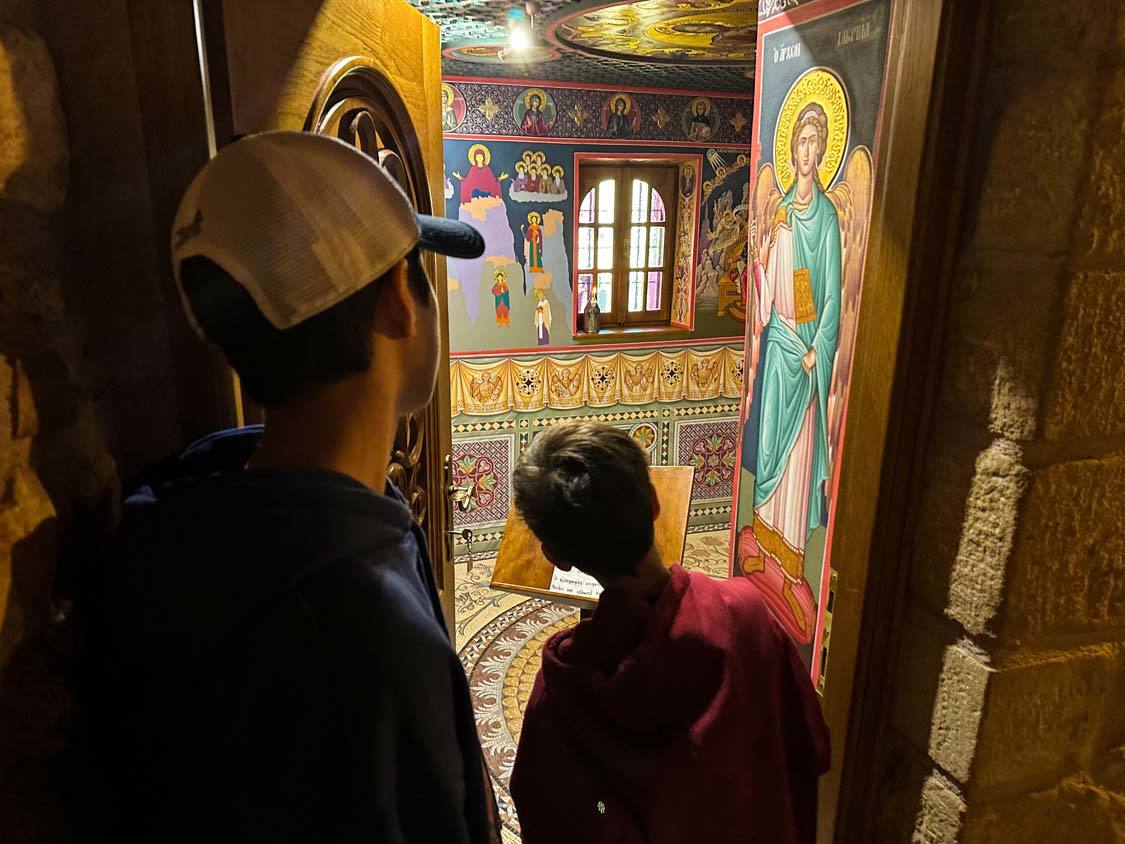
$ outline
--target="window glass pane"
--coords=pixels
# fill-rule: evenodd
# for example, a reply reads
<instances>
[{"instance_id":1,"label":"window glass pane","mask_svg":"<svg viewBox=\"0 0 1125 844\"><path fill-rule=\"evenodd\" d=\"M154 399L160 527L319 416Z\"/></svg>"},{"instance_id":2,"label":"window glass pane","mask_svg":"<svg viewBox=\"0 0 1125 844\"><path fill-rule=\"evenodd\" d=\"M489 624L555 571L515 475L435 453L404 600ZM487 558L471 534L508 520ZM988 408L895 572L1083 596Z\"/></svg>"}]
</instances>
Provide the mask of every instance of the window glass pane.
<instances>
[{"instance_id":1,"label":"window glass pane","mask_svg":"<svg viewBox=\"0 0 1125 844\"><path fill-rule=\"evenodd\" d=\"M614 213L615 193L616 187L614 179L608 179L601 182L598 187L597 216L597 222L601 224L613 224L615 217Z\"/></svg>"},{"instance_id":2,"label":"window glass pane","mask_svg":"<svg viewBox=\"0 0 1125 844\"><path fill-rule=\"evenodd\" d=\"M655 267L663 266L664 262L664 238L665 230L663 226L653 226L649 228L649 243L648 266Z\"/></svg>"},{"instance_id":3,"label":"window glass pane","mask_svg":"<svg viewBox=\"0 0 1125 844\"><path fill-rule=\"evenodd\" d=\"M628 310L631 312L639 312L645 310L644 301L645 274L642 272L630 272L628 282Z\"/></svg>"},{"instance_id":4,"label":"window glass pane","mask_svg":"<svg viewBox=\"0 0 1125 844\"><path fill-rule=\"evenodd\" d=\"M612 269L613 265L614 230L610 227L599 227L597 237L597 269Z\"/></svg>"},{"instance_id":5,"label":"window glass pane","mask_svg":"<svg viewBox=\"0 0 1125 844\"><path fill-rule=\"evenodd\" d=\"M612 273L599 273L597 281L597 296L600 309L604 312L612 310L613 304L612 277Z\"/></svg>"},{"instance_id":6,"label":"window glass pane","mask_svg":"<svg viewBox=\"0 0 1125 844\"><path fill-rule=\"evenodd\" d=\"M651 212L650 221L662 223L666 221L666 213L664 203L658 191L653 187L651 194Z\"/></svg>"},{"instance_id":7,"label":"window glass pane","mask_svg":"<svg viewBox=\"0 0 1125 844\"><path fill-rule=\"evenodd\" d=\"M663 273L659 271L648 273L648 286L646 310L659 310L661 307Z\"/></svg>"},{"instance_id":8,"label":"window glass pane","mask_svg":"<svg viewBox=\"0 0 1125 844\"><path fill-rule=\"evenodd\" d=\"M593 280L593 274L589 273L581 273L578 277L578 309L580 314L584 310L589 299L589 295Z\"/></svg>"},{"instance_id":9,"label":"window glass pane","mask_svg":"<svg viewBox=\"0 0 1125 844\"><path fill-rule=\"evenodd\" d=\"M591 188L586 194L581 202L579 214L579 223L585 224L594 223L595 193L595 189Z\"/></svg>"},{"instance_id":10,"label":"window glass pane","mask_svg":"<svg viewBox=\"0 0 1125 844\"><path fill-rule=\"evenodd\" d=\"M630 222L635 223L644 223L648 221L649 213L649 206L648 208L650 188L647 183L638 179L634 179L632 186L632 196L630 210Z\"/></svg>"},{"instance_id":11,"label":"window glass pane","mask_svg":"<svg viewBox=\"0 0 1125 844\"><path fill-rule=\"evenodd\" d=\"M646 266L645 259L646 233L647 229L645 226L633 226L630 230L630 234L629 267L635 269L642 269Z\"/></svg>"},{"instance_id":12,"label":"window glass pane","mask_svg":"<svg viewBox=\"0 0 1125 844\"><path fill-rule=\"evenodd\" d=\"M590 269L594 267L594 229L591 227L579 227L578 250L578 269Z\"/></svg>"}]
</instances>

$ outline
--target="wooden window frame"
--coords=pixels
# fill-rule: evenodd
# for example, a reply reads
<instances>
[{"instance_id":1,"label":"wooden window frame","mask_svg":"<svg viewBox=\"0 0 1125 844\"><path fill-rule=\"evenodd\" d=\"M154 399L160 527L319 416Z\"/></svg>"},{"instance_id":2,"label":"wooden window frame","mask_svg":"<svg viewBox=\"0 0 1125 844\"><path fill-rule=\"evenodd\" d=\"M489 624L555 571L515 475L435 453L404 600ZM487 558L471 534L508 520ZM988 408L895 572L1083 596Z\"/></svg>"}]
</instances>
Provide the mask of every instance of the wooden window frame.
<instances>
[{"instance_id":1,"label":"wooden window frame","mask_svg":"<svg viewBox=\"0 0 1125 844\"><path fill-rule=\"evenodd\" d=\"M580 277L592 273L596 284L600 276L609 275L613 286L612 307L601 315L602 328L610 332L638 328L671 328L671 307L675 270L675 250L679 221L679 171L683 156L662 156L640 157L632 156L606 156L589 159L577 163L574 227L574 299L576 326L580 326L582 318ZM635 225L662 226L665 232L662 264L645 265L645 296L647 300L647 273L662 271L660 309L629 312L627 305L630 273L638 271L629 267L630 229ZM597 234L595 234L595 268L580 268L579 247L582 229L611 228L615 233L612 270L600 270L596 255ZM664 203L664 220L662 224L648 220L635 224L630 219L632 181L638 177L659 193ZM586 194L612 173L615 181L613 221L609 223L600 222L598 216L600 205L596 200L594 223L581 223L581 206Z\"/></svg>"}]
</instances>

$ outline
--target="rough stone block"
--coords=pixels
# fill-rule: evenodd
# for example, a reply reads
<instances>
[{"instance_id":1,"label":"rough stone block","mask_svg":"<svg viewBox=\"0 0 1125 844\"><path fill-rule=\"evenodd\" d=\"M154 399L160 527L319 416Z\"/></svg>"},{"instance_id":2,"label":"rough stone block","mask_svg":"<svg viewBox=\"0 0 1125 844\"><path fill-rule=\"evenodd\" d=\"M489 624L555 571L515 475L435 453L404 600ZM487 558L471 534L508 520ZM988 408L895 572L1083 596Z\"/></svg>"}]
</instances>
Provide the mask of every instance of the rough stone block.
<instances>
[{"instance_id":1,"label":"rough stone block","mask_svg":"<svg viewBox=\"0 0 1125 844\"><path fill-rule=\"evenodd\" d=\"M916 820L911 844L959 844L962 820L966 807L964 799L954 786L939 773L935 771L923 784L920 807Z\"/></svg>"},{"instance_id":2,"label":"rough stone block","mask_svg":"<svg viewBox=\"0 0 1125 844\"><path fill-rule=\"evenodd\" d=\"M1116 0L1072 0L1062 4L1054 0L997 0L993 19L992 60L998 62L1041 66L1044 62L1056 66L1072 66L1089 61L1091 54L1109 48L1117 4Z\"/></svg>"},{"instance_id":3,"label":"rough stone block","mask_svg":"<svg viewBox=\"0 0 1125 844\"><path fill-rule=\"evenodd\" d=\"M8 490L10 497L0 509L0 665L4 664L13 649L22 641L37 634L45 624L58 545L58 527L52 502L36 476L27 466L16 463Z\"/></svg>"},{"instance_id":4,"label":"rough stone block","mask_svg":"<svg viewBox=\"0 0 1125 844\"><path fill-rule=\"evenodd\" d=\"M927 613L911 606L903 627L911 632L901 645L892 706L893 724L914 746L925 749L929 757L957 782L967 783L972 773L977 741L985 710L986 696L993 671L984 653Z\"/></svg>"},{"instance_id":5,"label":"rough stone block","mask_svg":"<svg viewBox=\"0 0 1125 844\"><path fill-rule=\"evenodd\" d=\"M1040 398L1048 367L1054 361L1048 356L1051 344L1044 339L1053 335L1064 286L1059 272L1052 269L1021 270L1017 268L1004 270L964 267L953 293L948 324L947 350L941 389L942 409L987 429L997 436L1019 441L1032 439L1038 432Z\"/></svg>"},{"instance_id":6,"label":"rough stone block","mask_svg":"<svg viewBox=\"0 0 1125 844\"><path fill-rule=\"evenodd\" d=\"M991 681L973 769L972 795L983 797L998 797L1043 788L1084 767L1093 754L1107 715L1105 707L1115 705L1111 696L1117 685L1120 663L1119 647L1112 645L1096 645L1071 650L1016 654L998 665Z\"/></svg>"},{"instance_id":7,"label":"rough stone block","mask_svg":"<svg viewBox=\"0 0 1125 844\"><path fill-rule=\"evenodd\" d=\"M966 814L960 844L1058 844L1062 842L1081 842L1085 844L1117 844L1125 839L1125 796L1099 786L1082 774L1068 779L1054 787L997 803L971 807Z\"/></svg>"},{"instance_id":8,"label":"rough stone block","mask_svg":"<svg viewBox=\"0 0 1125 844\"><path fill-rule=\"evenodd\" d=\"M1122 371L1122 351L1125 347L1125 272L1117 273L1081 273L1072 279L1061 315L1062 331L1057 354L1057 365L1051 381L1046 405L1044 430L1047 438L1053 440L1077 437L1102 437L1125 434L1125 378Z\"/></svg>"},{"instance_id":9,"label":"rough stone block","mask_svg":"<svg viewBox=\"0 0 1125 844\"><path fill-rule=\"evenodd\" d=\"M1101 96L1091 131L1089 162L1082 186L1082 201L1074 241L1074 257L1079 263L1094 268L1109 265L1120 265L1125 258L1125 176L1121 164L1125 151L1125 69L1119 68L1100 83Z\"/></svg>"},{"instance_id":10,"label":"rough stone block","mask_svg":"<svg viewBox=\"0 0 1125 844\"><path fill-rule=\"evenodd\" d=\"M1009 560L1019 521L1019 506L1029 479L1029 472L1022 462L1020 448L1007 440L997 440L977 457L964 508L956 555L949 576L945 614L958 622L973 636L991 634L1002 601Z\"/></svg>"},{"instance_id":11,"label":"rough stone block","mask_svg":"<svg viewBox=\"0 0 1125 844\"><path fill-rule=\"evenodd\" d=\"M1121 530L1121 509L1125 499L1125 456L1065 463L1036 471L1028 493L1010 572L1001 635L1007 639L1032 640L1040 636L1125 628L1125 535Z\"/></svg>"},{"instance_id":12,"label":"rough stone block","mask_svg":"<svg viewBox=\"0 0 1125 844\"><path fill-rule=\"evenodd\" d=\"M957 642L957 634L953 627L911 601L904 615L903 629L909 631L900 644L897 669L894 675L894 687L891 712L893 725L914 747L929 751L937 693L947 650Z\"/></svg>"},{"instance_id":13,"label":"rough stone block","mask_svg":"<svg viewBox=\"0 0 1125 844\"><path fill-rule=\"evenodd\" d=\"M909 592L914 599L938 618L943 615L947 606L950 581L963 529L966 505L975 475L975 464L981 452L988 448L990 441L986 432L957 424L955 416L939 410L925 450L925 467L919 502L916 508L916 532L911 554L909 577Z\"/></svg>"},{"instance_id":14,"label":"rough stone block","mask_svg":"<svg viewBox=\"0 0 1125 844\"><path fill-rule=\"evenodd\" d=\"M39 356L46 349L56 347L60 338L74 329L66 324L66 307L58 279L61 275L59 264L61 250L44 216L24 204L0 198L0 278L0 299L4 306L0 310L0 337L4 338L6 350L11 354L29 352Z\"/></svg>"},{"instance_id":15,"label":"rough stone block","mask_svg":"<svg viewBox=\"0 0 1125 844\"><path fill-rule=\"evenodd\" d=\"M981 113L988 118L981 121L981 151L977 154L980 194L973 245L982 248L1019 251L1040 255L1054 255L1065 251L1070 245L1076 192L1080 182L1092 106L1094 71L1083 68L1054 72L1034 72L1024 69L994 74L987 85Z\"/></svg>"},{"instance_id":16,"label":"rough stone block","mask_svg":"<svg viewBox=\"0 0 1125 844\"><path fill-rule=\"evenodd\" d=\"M0 32L0 194L26 203L42 212L49 212L60 206L66 196L68 151L65 124L59 99L57 82L51 57L41 40L21 29L3 28Z\"/></svg>"}]
</instances>

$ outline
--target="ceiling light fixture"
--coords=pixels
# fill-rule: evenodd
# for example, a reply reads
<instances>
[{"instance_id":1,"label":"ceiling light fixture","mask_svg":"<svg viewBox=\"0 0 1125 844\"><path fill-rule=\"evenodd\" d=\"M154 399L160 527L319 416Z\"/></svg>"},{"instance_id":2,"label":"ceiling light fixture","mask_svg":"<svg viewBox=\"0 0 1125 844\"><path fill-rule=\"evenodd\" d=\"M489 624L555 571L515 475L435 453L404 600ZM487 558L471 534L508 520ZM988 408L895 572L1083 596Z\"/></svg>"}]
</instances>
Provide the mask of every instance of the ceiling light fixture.
<instances>
[{"instance_id":1,"label":"ceiling light fixture","mask_svg":"<svg viewBox=\"0 0 1125 844\"><path fill-rule=\"evenodd\" d=\"M508 46L500 52L498 57L502 61L519 60L520 56L528 51L533 43L533 37L534 17L537 11L537 4L528 1L522 8L516 7L511 8L507 15L510 32Z\"/></svg>"}]
</instances>

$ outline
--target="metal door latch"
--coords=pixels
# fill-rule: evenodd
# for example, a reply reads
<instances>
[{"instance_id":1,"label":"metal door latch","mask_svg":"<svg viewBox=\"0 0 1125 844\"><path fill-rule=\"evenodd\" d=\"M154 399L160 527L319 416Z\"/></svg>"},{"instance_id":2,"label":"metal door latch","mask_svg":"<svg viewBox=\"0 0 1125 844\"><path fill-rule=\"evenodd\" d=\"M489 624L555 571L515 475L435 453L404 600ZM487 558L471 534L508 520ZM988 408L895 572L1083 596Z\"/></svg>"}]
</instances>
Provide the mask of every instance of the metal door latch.
<instances>
[{"instance_id":1,"label":"metal door latch","mask_svg":"<svg viewBox=\"0 0 1125 844\"><path fill-rule=\"evenodd\" d=\"M468 560L467 561L467 571L471 572L474 560L473 553L473 543L475 536L471 528L466 527L460 530L451 530L447 532L452 536L459 537L466 543Z\"/></svg>"}]
</instances>

